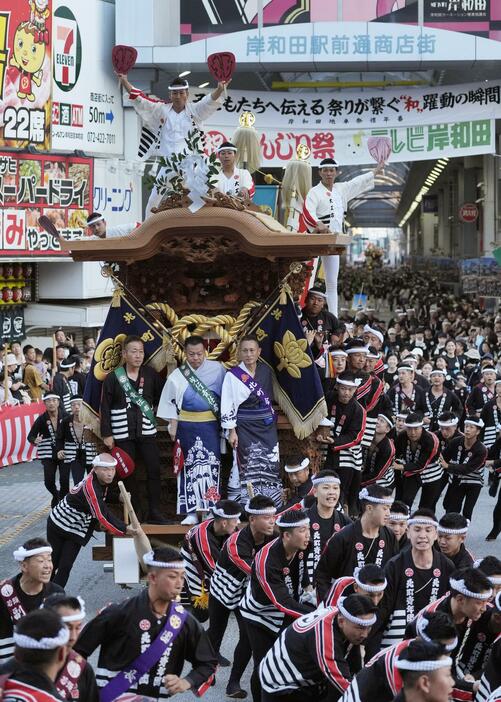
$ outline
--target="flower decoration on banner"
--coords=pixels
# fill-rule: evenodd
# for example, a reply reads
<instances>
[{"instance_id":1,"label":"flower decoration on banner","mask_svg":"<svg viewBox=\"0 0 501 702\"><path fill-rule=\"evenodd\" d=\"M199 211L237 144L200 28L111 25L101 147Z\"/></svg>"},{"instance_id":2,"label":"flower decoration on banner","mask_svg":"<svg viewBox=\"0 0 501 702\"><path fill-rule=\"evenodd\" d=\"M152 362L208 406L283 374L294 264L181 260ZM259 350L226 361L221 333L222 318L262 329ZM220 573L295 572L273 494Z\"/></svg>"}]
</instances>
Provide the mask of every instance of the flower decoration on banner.
<instances>
[{"instance_id":1,"label":"flower decoration on banner","mask_svg":"<svg viewBox=\"0 0 501 702\"><path fill-rule=\"evenodd\" d=\"M181 152L172 154L169 158L159 158L159 168L165 167L166 171L147 185L151 187L156 186L160 194L166 197L182 194L187 190L192 202L190 209L193 213L204 204L202 197L207 196L216 183L215 178L219 172L216 153L211 153L208 157L205 152L205 134L196 127L186 137L186 148Z\"/></svg>"},{"instance_id":2,"label":"flower decoration on banner","mask_svg":"<svg viewBox=\"0 0 501 702\"><path fill-rule=\"evenodd\" d=\"M367 266L370 271L374 267L381 266L383 262L384 250L374 244L370 243L367 246L364 252L365 260Z\"/></svg>"},{"instance_id":3,"label":"flower decoration on banner","mask_svg":"<svg viewBox=\"0 0 501 702\"><path fill-rule=\"evenodd\" d=\"M286 331L283 336L281 343L277 341L274 342L274 352L279 360L279 364L276 369L279 372L284 369L294 378L301 379L301 368L306 368L312 364L311 357L306 353L307 345L307 341L305 338L297 339L291 331Z\"/></svg>"}]
</instances>

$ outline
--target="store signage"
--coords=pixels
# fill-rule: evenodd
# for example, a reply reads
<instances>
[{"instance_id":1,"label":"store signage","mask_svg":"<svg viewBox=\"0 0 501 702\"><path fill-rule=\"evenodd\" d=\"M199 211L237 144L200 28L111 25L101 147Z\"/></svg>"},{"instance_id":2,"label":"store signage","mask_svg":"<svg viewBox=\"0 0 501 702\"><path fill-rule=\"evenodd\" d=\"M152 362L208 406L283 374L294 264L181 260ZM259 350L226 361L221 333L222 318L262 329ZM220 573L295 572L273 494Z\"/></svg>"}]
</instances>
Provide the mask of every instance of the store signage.
<instances>
[{"instance_id":1,"label":"store signage","mask_svg":"<svg viewBox=\"0 0 501 702\"><path fill-rule=\"evenodd\" d=\"M479 214L479 210L477 204L473 203L464 203L459 210L459 217L462 222L467 223L471 223L475 222L478 218Z\"/></svg>"}]
</instances>

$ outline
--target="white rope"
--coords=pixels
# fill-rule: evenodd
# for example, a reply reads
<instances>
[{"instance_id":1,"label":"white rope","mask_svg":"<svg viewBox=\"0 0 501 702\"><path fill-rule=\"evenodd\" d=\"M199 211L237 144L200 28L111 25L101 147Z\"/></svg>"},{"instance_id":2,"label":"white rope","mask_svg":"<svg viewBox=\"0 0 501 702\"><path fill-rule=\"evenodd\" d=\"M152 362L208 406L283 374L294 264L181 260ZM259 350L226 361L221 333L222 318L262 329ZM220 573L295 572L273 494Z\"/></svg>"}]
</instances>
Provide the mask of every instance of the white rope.
<instances>
[{"instance_id":1,"label":"white rope","mask_svg":"<svg viewBox=\"0 0 501 702\"><path fill-rule=\"evenodd\" d=\"M19 562L23 562L27 558L45 553L52 554L52 547L48 546L43 546L31 549L25 549L23 545L13 552L14 559Z\"/></svg>"},{"instance_id":2,"label":"white rope","mask_svg":"<svg viewBox=\"0 0 501 702\"><path fill-rule=\"evenodd\" d=\"M352 623L365 627L370 627L375 624L377 619L376 614L373 614L370 619L363 619L352 614L344 607L343 603L346 598L339 598L338 605L338 609L342 616Z\"/></svg>"},{"instance_id":3,"label":"white rope","mask_svg":"<svg viewBox=\"0 0 501 702\"><path fill-rule=\"evenodd\" d=\"M155 560L154 552L150 551L143 555L143 560L144 564L150 567L181 569L185 568L185 562L182 560L178 560L167 562L159 561Z\"/></svg>"},{"instance_id":4,"label":"white rope","mask_svg":"<svg viewBox=\"0 0 501 702\"><path fill-rule=\"evenodd\" d=\"M26 649L41 650L53 650L68 643L69 637L69 629L65 626L60 629L56 637L51 638L45 637L39 640L33 638L27 635L14 632L13 639L16 646Z\"/></svg>"}]
</instances>

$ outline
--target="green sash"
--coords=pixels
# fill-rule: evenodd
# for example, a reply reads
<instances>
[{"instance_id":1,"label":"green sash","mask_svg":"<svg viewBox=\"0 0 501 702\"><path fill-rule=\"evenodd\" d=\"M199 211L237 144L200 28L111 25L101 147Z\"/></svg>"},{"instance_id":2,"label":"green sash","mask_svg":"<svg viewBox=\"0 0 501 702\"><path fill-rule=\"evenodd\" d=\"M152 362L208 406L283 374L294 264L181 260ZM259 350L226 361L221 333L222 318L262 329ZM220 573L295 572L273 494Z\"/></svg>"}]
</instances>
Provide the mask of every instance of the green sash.
<instances>
[{"instance_id":1,"label":"green sash","mask_svg":"<svg viewBox=\"0 0 501 702\"><path fill-rule=\"evenodd\" d=\"M192 387L207 403L210 409L216 417L219 417L220 409L218 398L200 379L185 362L179 368L185 378Z\"/></svg>"},{"instance_id":2,"label":"green sash","mask_svg":"<svg viewBox=\"0 0 501 702\"><path fill-rule=\"evenodd\" d=\"M142 413L151 423L155 428L157 424L155 415L147 400L140 395L140 393L135 390L130 381L123 366L120 366L113 370L126 396L126 398L138 406Z\"/></svg>"}]
</instances>

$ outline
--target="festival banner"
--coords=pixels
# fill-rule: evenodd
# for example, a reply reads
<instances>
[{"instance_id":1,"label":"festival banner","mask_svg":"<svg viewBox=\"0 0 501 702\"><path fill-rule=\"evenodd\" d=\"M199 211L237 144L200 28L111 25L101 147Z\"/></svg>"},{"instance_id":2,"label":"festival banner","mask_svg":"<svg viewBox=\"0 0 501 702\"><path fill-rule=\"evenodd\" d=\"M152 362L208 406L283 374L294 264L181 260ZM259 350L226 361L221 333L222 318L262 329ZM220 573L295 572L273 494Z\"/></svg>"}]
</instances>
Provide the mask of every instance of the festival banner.
<instances>
[{"instance_id":1,"label":"festival banner","mask_svg":"<svg viewBox=\"0 0 501 702\"><path fill-rule=\"evenodd\" d=\"M36 459L36 447L27 441L28 434L37 417L45 411L44 403L40 401L35 403L12 406L3 404L0 408L0 467L2 467Z\"/></svg>"},{"instance_id":2,"label":"festival banner","mask_svg":"<svg viewBox=\"0 0 501 702\"><path fill-rule=\"evenodd\" d=\"M9 10L0 10L0 148L25 149L31 145L41 150L50 151L51 76L52 0L38 0L34 3L23 0L10 0Z\"/></svg>"},{"instance_id":3,"label":"festival banner","mask_svg":"<svg viewBox=\"0 0 501 702\"><path fill-rule=\"evenodd\" d=\"M256 119L256 129L270 128L282 131L293 129L329 130L386 127L416 126L472 120L480 116L484 119L501 118L501 81L491 81L447 86L391 88L383 90L346 91L304 92L296 93L272 91L267 93L252 91L230 90L221 107L207 123L215 123L236 129L240 115L246 111L254 112ZM194 89L192 99L196 103L211 90L205 89Z\"/></svg>"},{"instance_id":4,"label":"festival banner","mask_svg":"<svg viewBox=\"0 0 501 702\"><path fill-rule=\"evenodd\" d=\"M38 224L38 219L42 214L48 216L65 240L79 239L85 232L87 215L92 211L93 175L93 159L87 158L7 153L0 151L0 255L20 257L39 256L68 256L67 252L61 250L59 240L41 229Z\"/></svg>"},{"instance_id":5,"label":"festival banner","mask_svg":"<svg viewBox=\"0 0 501 702\"><path fill-rule=\"evenodd\" d=\"M90 370L86 380L83 399L84 405L87 410L85 421L90 424L94 432L99 435L99 413L102 385L107 375L122 363L122 344L126 336L133 335L138 336L143 340L145 353L144 364L151 365L160 370L163 347L163 336L124 295L116 290L103 327L100 333L100 341L96 348Z\"/></svg>"},{"instance_id":6,"label":"festival banner","mask_svg":"<svg viewBox=\"0 0 501 702\"><path fill-rule=\"evenodd\" d=\"M304 438L316 429L321 419L327 416L327 408L319 375L301 325L290 293L278 293L276 298L252 326L250 332L255 333L261 346L261 358L273 371L274 388L275 396L281 408L289 420L297 438Z\"/></svg>"},{"instance_id":7,"label":"festival banner","mask_svg":"<svg viewBox=\"0 0 501 702\"><path fill-rule=\"evenodd\" d=\"M310 148L312 165L317 165L324 158L335 158L340 165L351 165L376 164L379 150L374 148L374 139L378 140L389 155L387 163L417 161L491 153L495 153L495 120L481 119L469 121L412 126L344 129L317 131L313 129L295 127L285 130L269 129L256 125L262 153L262 167L284 167L290 159L294 158L298 144L305 144ZM218 118L219 112L207 122L206 130L210 150L215 150L223 141L230 140L234 130L222 125L215 126L213 122Z\"/></svg>"}]
</instances>

